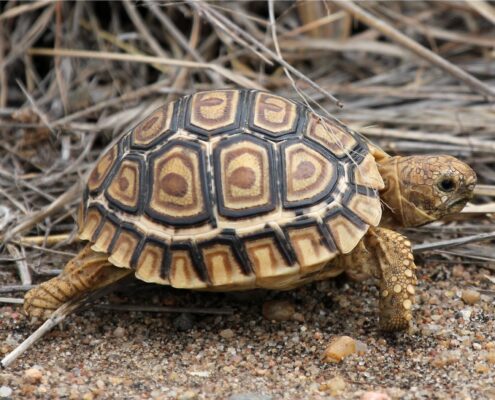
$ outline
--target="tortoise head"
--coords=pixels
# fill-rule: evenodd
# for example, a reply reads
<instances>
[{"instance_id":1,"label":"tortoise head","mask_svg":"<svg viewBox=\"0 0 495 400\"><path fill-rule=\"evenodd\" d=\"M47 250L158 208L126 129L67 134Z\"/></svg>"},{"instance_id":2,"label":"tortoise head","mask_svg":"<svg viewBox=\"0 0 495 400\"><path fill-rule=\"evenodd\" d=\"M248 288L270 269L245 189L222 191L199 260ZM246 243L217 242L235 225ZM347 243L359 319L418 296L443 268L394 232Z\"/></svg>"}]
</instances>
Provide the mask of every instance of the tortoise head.
<instances>
[{"instance_id":1,"label":"tortoise head","mask_svg":"<svg viewBox=\"0 0 495 400\"><path fill-rule=\"evenodd\" d=\"M396 220L404 227L418 226L437 220L447 215L460 212L473 195L473 191L476 184L476 174L469 166L454 157L445 155L425 156L392 157L379 162L378 167L385 183L385 188L381 191L381 196Z\"/></svg>"}]
</instances>

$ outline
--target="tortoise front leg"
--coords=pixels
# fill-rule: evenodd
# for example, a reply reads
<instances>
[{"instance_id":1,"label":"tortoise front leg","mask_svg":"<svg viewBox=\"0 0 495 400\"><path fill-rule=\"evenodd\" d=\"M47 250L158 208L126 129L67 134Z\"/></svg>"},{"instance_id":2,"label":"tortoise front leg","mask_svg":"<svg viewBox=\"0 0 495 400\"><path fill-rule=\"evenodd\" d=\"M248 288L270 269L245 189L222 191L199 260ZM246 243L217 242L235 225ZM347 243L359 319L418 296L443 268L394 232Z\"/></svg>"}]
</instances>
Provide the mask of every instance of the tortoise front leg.
<instances>
[{"instance_id":1,"label":"tortoise front leg","mask_svg":"<svg viewBox=\"0 0 495 400\"><path fill-rule=\"evenodd\" d=\"M342 260L349 275L357 278L372 275L379 279L380 298L379 303L380 328L385 331L395 331L407 329L412 319L412 306L414 302L415 288L417 281L415 274L415 265L410 242L401 234L385 228L371 228L356 248Z\"/></svg>"},{"instance_id":2,"label":"tortoise front leg","mask_svg":"<svg viewBox=\"0 0 495 400\"><path fill-rule=\"evenodd\" d=\"M43 283L26 293L24 300L24 311L31 317L39 317L45 319L49 318L52 313L63 304L86 293L108 285L122 278L132 272L132 270L113 266L108 260L108 255L91 251L89 244L75 257L69 261L61 274L57 277Z\"/></svg>"},{"instance_id":3,"label":"tortoise front leg","mask_svg":"<svg viewBox=\"0 0 495 400\"><path fill-rule=\"evenodd\" d=\"M374 256L376 259L381 273L380 280L380 326L382 330L389 331L402 330L408 328L412 317L411 309L415 299L415 288L417 281L415 274L415 265L410 242L403 235L385 228L376 228L369 231L367 238L370 248L374 249Z\"/></svg>"}]
</instances>

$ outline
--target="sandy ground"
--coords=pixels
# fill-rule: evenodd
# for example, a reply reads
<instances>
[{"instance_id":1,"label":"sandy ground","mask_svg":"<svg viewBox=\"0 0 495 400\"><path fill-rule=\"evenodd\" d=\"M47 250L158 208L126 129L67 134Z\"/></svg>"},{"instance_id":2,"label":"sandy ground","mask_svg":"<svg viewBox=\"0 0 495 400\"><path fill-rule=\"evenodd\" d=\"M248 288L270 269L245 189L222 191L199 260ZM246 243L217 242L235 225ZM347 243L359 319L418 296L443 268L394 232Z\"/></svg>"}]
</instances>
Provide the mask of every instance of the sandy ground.
<instances>
[{"instance_id":1,"label":"sandy ground","mask_svg":"<svg viewBox=\"0 0 495 400\"><path fill-rule=\"evenodd\" d=\"M462 301L462 293L467 287L490 288L489 271L473 266L431 265L421 267L414 326L409 334L383 335L376 328L376 289L372 286L341 279L315 284L290 292L255 292L242 296L174 291L163 287L142 285L133 290L111 295L103 301L114 303L220 307L233 307L234 313L229 316L193 316L174 314L108 311L91 307L80 311L40 341L7 370L0 371L0 393L14 398L69 399L263 399L323 399L332 398L361 399L367 390L386 393L393 399L495 399L495 315L493 311L494 298L483 294L473 305ZM18 308L5 306L0 309L0 351L5 355L34 330ZM365 353L351 355L340 363L324 363L321 355L333 337L346 334L365 344ZM269 299L288 300L295 306L295 313L289 321L275 322L263 319L261 305ZM1 277L5 285L13 276L3 270Z\"/></svg>"}]
</instances>

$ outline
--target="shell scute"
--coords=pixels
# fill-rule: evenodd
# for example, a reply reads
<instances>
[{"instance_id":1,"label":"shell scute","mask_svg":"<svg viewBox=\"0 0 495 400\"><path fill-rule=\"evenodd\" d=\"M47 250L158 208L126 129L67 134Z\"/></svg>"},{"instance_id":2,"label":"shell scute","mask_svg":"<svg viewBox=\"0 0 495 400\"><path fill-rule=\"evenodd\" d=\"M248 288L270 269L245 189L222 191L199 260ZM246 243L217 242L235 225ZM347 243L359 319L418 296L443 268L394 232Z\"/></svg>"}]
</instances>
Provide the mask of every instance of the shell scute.
<instances>
[{"instance_id":1,"label":"shell scute","mask_svg":"<svg viewBox=\"0 0 495 400\"><path fill-rule=\"evenodd\" d=\"M107 198L113 205L130 213L136 213L144 199L143 193L145 192L145 183L144 179L146 175L146 165L143 159L137 156L129 155L122 159L116 168L115 172L112 177L105 192Z\"/></svg>"},{"instance_id":2,"label":"shell scute","mask_svg":"<svg viewBox=\"0 0 495 400\"><path fill-rule=\"evenodd\" d=\"M297 131L299 121L303 116L304 113L300 112L299 107L296 103L283 97L266 92L254 92L252 102L250 109L249 124L249 128L254 131L262 133L273 139L280 139Z\"/></svg>"},{"instance_id":3,"label":"shell scute","mask_svg":"<svg viewBox=\"0 0 495 400\"><path fill-rule=\"evenodd\" d=\"M346 132L342 127L322 117L312 114L309 121L305 134L308 138L324 147L337 157L340 158L348 156L353 156L353 150L358 145L358 141L350 132Z\"/></svg>"},{"instance_id":4,"label":"shell scute","mask_svg":"<svg viewBox=\"0 0 495 400\"><path fill-rule=\"evenodd\" d=\"M144 239L142 234L132 225L124 224L122 225L115 235L109 250L110 254L109 261L116 266L124 268L129 268L135 264L135 259L138 254L140 242Z\"/></svg>"},{"instance_id":5,"label":"shell scute","mask_svg":"<svg viewBox=\"0 0 495 400\"><path fill-rule=\"evenodd\" d=\"M149 189L148 199L146 203L145 212L156 221L172 225L184 225L193 224L210 219L209 196L207 188L206 165L204 150L200 144L187 142L183 140L175 140L153 153L150 158Z\"/></svg>"},{"instance_id":6,"label":"shell scute","mask_svg":"<svg viewBox=\"0 0 495 400\"><path fill-rule=\"evenodd\" d=\"M250 261L256 276L256 286L261 287L269 287L272 282L280 277L287 276L292 276L298 273L300 269L292 249L288 245L284 237L273 229L269 228L257 233L242 237L242 241L246 250L246 253Z\"/></svg>"},{"instance_id":7,"label":"shell scute","mask_svg":"<svg viewBox=\"0 0 495 400\"><path fill-rule=\"evenodd\" d=\"M216 189L220 214L227 217L246 217L275 210L277 204L276 189L274 183L276 175L273 150L271 144L256 137L245 135L238 135L221 142L215 149L213 154Z\"/></svg>"},{"instance_id":8,"label":"shell scute","mask_svg":"<svg viewBox=\"0 0 495 400\"><path fill-rule=\"evenodd\" d=\"M385 185L381 176L378 170L375 160L372 155L368 152L359 164L353 166L353 171L351 174L351 179L353 183L371 188L378 190L384 189Z\"/></svg>"},{"instance_id":9,"label":"shell scute","mask_svg":"<svg viewBox=\"0 0 495 400\"><path fill-rule=\"evenodd\" d=\"M107 217L103 223L101 227L94 238L94 242L91 248L97 252L102 252L106 253L109 252L112 242L118 231L119 227L112 219Z\"/></svg>"},{"instance_id":10,"label":"shell scute","mask_svg":"<svg viewBox=\"0 0 495 400\"><path fill-rule=\"evenodd\" d=\"M84 223L79 226L79 238L82 240L88 240L94 242L95 236L99 228L102 224L105 218L105 211L103 207L97 203L93 205L89 206L85 214L85 218Z\"/></svg>"},{"instance_id":11,"label":"shell scute","mask_svg":"<svg viewBox=\"0 0 495 400\"><path fill-rule=\"evenodd\" d=\"M117 163L119 153L118 146L112 146L101 158L96 165L90 175L88 179L87 186L89 193L94 194L100 191L107 177L110 173L113 166Z\"/></svg>"},{"instance_id":12,"label":"shell scute","mask_svg":"<svg viewBox=\"0 0 495 400\"><path fill-rule=\"evenodd\" d=\"M326 229L320 225L317 221L311 220L307 221L299 221L284 227L291 245L294 250L302 272L306 273L310 273L318 270L338 254L337 248L335 246Z\"/></svg>"},{"instance_id":13,"label":"shell scute","mask_svg":"<svg viewBox=\"0 0 495 400\"><path fill-rule=\"evenodd\" d=\"M191 288L195 289L208 288L210 280L202 258L197 248L194 244L186 242L181 243L175 243L170 246L170 265L168 268L170 285L176 288Z\"/></svg>"},{"instance_id":14,"label":"shell scute","mask_svg":"<svg viewBox=\"0 0 495 400\"><path fill-rule=\"evenodd\" d=\"M283 203L285 208L292 208L313 205L324 199L329 197L337 181L339 174L339 167L337 161L325 156L310 144L297 139L284 141L281 147L281 160L283 175Z\"/></svg>"},{"instance_id":15,"label":"shell scute","mask_svg":"<svg viewBox=\"0 0 495 400\"><path fill-rule=\"evenodd\" d=\"M234 90L216 90L196 93L189 98L184 127L188 131L206 137L217 135L226 132L232 133L239 130L241 122L242 109L241 104L245 95L244 91Z\"/></svg>"},{"instance_id":16,"label":"shell scute","mask_svg":"<svg viewBox=\"0 0 495 400\"><path fill-rule=\"evenodd\" d=\"M139 250L136 259L136 277L146 282L162 284L170 284L168 267L170 267L169 262L170 253L166 244L159 240L149 238L144 241L142 246Z\"/></svg>"},{"instance_id":17,"label":"shell scute","mask_svg":"<svg viewBox=\"0 0 495 400\"><path fill-rule=\"evenodd\" d=\"M179 102L173 102L162 106L154 111L152 114L147 117L134 128L131 134L131 148L138 149L149 149L167 138L176 131L177 127L178 113Z\"/></svg>"},{"instance_id":18,"label":"shell scute","mask_svg":"<svg viewBox=\"0 0 495 400\"><path fill-rule=\"evenodd\" d=\"M381 220L382 210L379 197L371 191L361 187L357 187L356 190L350 190L344 201L345 206L363 221L372 226L377 226Z\"/></svg>"},{"instance_id":19,"label":"shell scute","mask_svg":"<svg viewBox=\"0 0 495 400\"><path fill-rule=\"evenodd\" d=\"M251 266L250 260L244 253L237 238L232 237L221 236L217 238L200 244L199 247L212 286L234 285L245 286L253 286L256 278Z\"/></svg>"},{"instance_id":20,"label":"shell scute","mask_svg":"<svg viewBox=\"0 0 495 400\"><path fill-rule=\"evenodd\" d=\"M336 246L342 254L347 254L353 250L370 227L353 214L341 208L337 208L330 211L325 217L324 222L329 231Z\"/></svg>"}]
</instances>

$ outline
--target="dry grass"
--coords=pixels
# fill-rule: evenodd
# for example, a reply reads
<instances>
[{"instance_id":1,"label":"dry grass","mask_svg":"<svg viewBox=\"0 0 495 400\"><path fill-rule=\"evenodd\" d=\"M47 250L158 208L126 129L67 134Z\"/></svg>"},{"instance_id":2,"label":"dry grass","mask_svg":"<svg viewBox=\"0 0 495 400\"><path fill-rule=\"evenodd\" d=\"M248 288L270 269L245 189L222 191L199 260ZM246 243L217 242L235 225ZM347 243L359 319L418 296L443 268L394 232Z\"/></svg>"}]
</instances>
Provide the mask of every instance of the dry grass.
<instances>
[{"instance_id":1,"label":"dry grass","mask_svg":"<svg viewBox=\"0 0 495 400\"><path fill-rule=\"evenodd\" d=\"M454 242L456 248L433 247L425 259L432 262L463 263L494 269L493 235L479 235L494 232L495 194L495 7L489 2L312 2L229 2L207 3L189 0L172 3L145 1L56 3L44 0L31 3L0 3L0 241L0 293L20 294L37 282L55 274L75 250L74 219L84 180L102 149L161 103L200 89L240 86L265 89L306 102L320 112L329 113L375 141L392 154L445 153L465 159L477 172L480 184L472 204L456 219L407 232L416 243L443 241L476 234L486 240L479 243Z\"/></svg>"}]
</instances>

